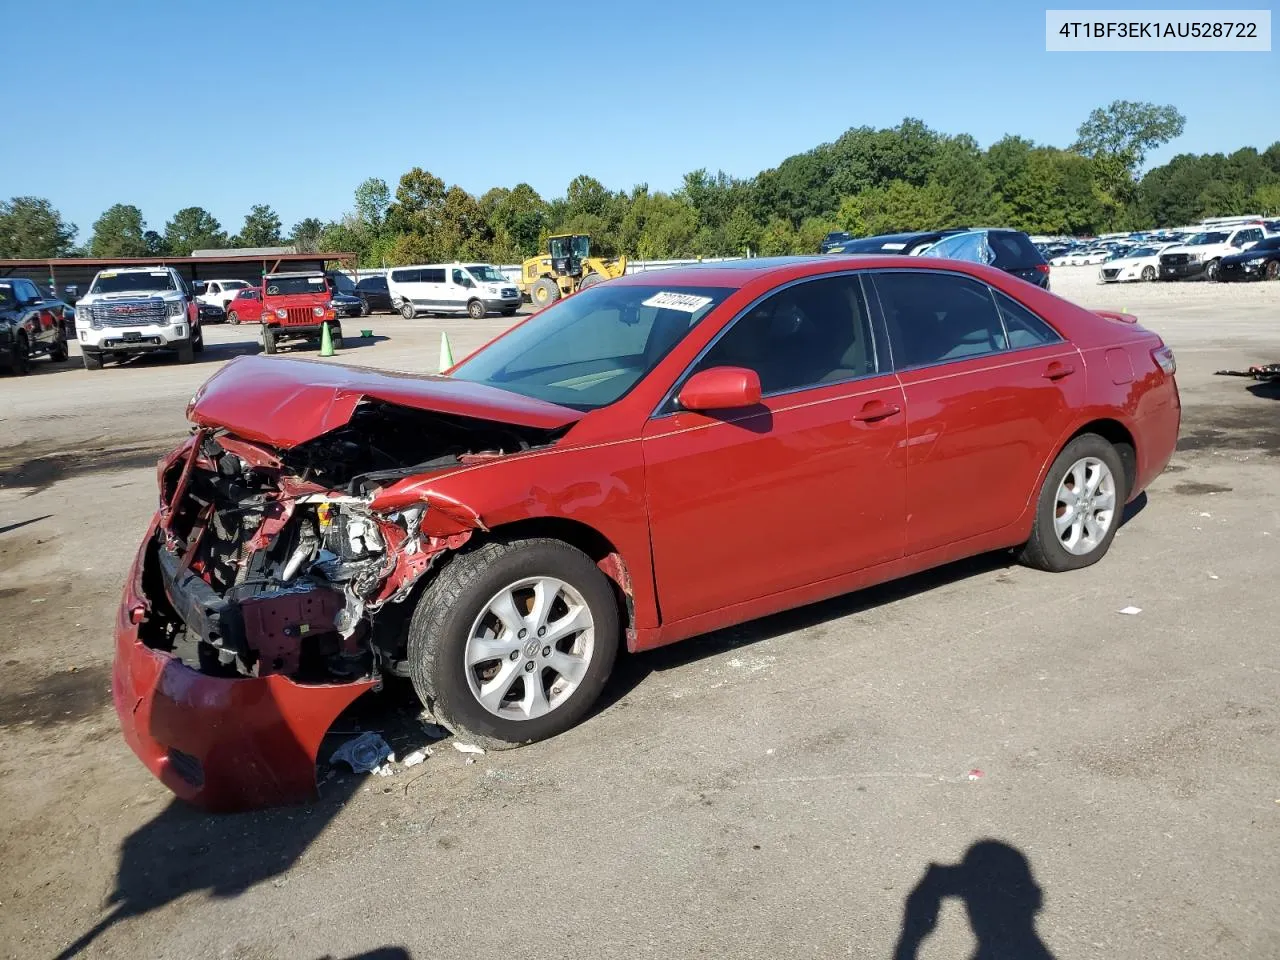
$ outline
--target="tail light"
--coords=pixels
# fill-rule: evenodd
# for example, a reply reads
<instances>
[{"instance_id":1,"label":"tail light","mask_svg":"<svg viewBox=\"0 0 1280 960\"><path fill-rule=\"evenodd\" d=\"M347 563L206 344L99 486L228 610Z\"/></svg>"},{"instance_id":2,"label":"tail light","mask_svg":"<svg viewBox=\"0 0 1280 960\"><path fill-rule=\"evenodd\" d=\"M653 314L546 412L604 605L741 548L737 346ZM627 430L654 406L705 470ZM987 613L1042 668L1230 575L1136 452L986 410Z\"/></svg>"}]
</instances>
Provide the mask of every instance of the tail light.
<instances>
[{"instance_id":1,"label":"tail light","mask_svg":"<svg viewBox=\"0 0 1280 960\"><path fill-rule=\"evenodd\" d=\"M1040 263L1035 266L1035 270L1040 273L1046 274L1050 274L1050 265L1047 263Z\"/></svg>"},{"instance_id":2,"label":"tail light","mask_svg":"<svg viewBox=\"0 0 1280 960\"><path fill-rule=\"evenodd\" d=\"M1152 357L1166 375L1173 376L1176 371L1176 360L1172 349L1167 346L1163 345L1160 347L1152 350Z\"/></svg>"}]
</instances>

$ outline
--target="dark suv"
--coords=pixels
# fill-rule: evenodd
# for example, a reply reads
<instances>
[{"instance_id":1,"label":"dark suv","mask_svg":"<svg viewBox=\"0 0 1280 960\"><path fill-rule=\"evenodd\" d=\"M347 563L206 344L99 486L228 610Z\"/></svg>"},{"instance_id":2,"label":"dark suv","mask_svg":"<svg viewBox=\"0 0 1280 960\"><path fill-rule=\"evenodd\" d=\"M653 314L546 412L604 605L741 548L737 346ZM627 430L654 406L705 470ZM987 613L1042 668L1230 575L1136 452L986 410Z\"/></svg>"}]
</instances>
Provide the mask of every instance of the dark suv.
<instances>
[{"instance_id":1,"label":"dark suv","mask_svg":"<svg viewBox=\"0 0 1280 960\"><path fill-rule=\"evenodd\" d=\"M1044 289L1049 289L1050 266L1025 232L1004 228L980 228L950 235L943 238L919 255L923 257L938 257L987 263Z\"/></svg>"},{"instance_id":2,"label":"dark suv","mask_svg":"<svg viewBox=\"0 0 1280 960\"><path fill-rule=\"evenodd\" d=\"M355 286L355 293L363 302L365 315L377 311L396 312L389 290L386 276L372 276L361 279Z\"/></svg>"},{"instance_id":3,"label":"dark suv","mask_svg":"<svg viewBox=\"0 0 1280 960\"><path fill-rule=\"evenodd\" d=\"M966 227L956 227L938 230L897 233L858 238L847 237L844 241L827 245L822 252L833 254L856 254L915 255L947 236L962 233L972 228Z\"/></svg>"}]
</instances>

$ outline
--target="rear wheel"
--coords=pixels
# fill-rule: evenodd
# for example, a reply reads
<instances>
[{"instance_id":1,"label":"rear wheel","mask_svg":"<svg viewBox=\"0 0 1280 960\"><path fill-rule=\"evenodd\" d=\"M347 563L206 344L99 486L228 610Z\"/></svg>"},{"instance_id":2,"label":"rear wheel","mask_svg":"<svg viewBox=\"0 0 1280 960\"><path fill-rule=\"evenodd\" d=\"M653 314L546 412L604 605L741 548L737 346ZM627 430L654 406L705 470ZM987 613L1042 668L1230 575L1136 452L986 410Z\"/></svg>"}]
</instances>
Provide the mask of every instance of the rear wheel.
<instances>
[{"instance_id":1,"label":"rear wheel","mask_svg":"<svg viewBox=\"0 0 1280 960\"><path fill-rule=\"evenodd\" d=\"M59 337L50 347L49 354L52 361L57 362L63 362L67 360L69 356L69 350L67 342L63 337Z\"/></svg>"},{"instance_id":2,"label":"rear wheel","mask_svg":"<svg viewBox=\"0 0 1280 960\"><path fill-rule=\"evenodd\" d=\"M228 312L227 317L228 322L232 325L239 325L240 319L237 311L232 310Z\"/></svg>"},{"instance_id":3,"label":"rear wheel","mask_svg":"<svg viewBox=\"0 0 1280 960\"><path fill-rule=\"evenodd\" d=\"M580 290L593 286L604 281L605 278L598 273L592 272L584 276L580 282L578 288Z\"/></svg>"},{"instance_id":4,"label":"rear wheel","mask_svg":"<svg viewBox=\"0 0 1280 960\"><path fill-rule=\"evenodd\" d=\"M531 289L531 301L538 306L546 306L560 299L561 293L557 284L549 278L544 277L538 280Z\"/></svg>"},{"instance_id":5,"label":"rear wheel","mask_svg":"<svg viewBox=\"0 0 1280 960\"><path fill-rule=\"evenodd\" d=\"M414 688L425 705L448 729L487 748L502 749L555 736L579 722L597 699L611 671L619 642L618 610L609 581L586 555L559 540L532 539L509 542L489 542L470 552L454 556L421 596L409 627L408 660Z\"/></svg>"},{"instance_id":6,"label":"rear wheel","mask_svg":"<svg viewBox=\"0 0 1280 960\"><path fill-rule=\"evenodd\" d=\"M1141 279L1146 282L1151 282L1157 280L1156 270L1154 266L1148 266L1143 268L1141 275Z\"/></svg>"},{"instance_id":7,"label":"rear wheel","mask_svg":"<svg viewBox=\"0 0 1280 960\"><path fill-rule=\"evenodd\" d=\"M261 341L264 354L271 355L277 353L277 347L275 331L272 327L264 327Z\"/></svg>"},{"instance_id":8,"label":"rear wheel","mask_svg":"<svg viewBox=\"0 0 1280 960\"><path fill-rule=\"evenodd\" d=\"M1272 260L1267 263L1264 273L1265 278L1272 281L1280 279L1280 260Z\"/></svg>"},{"instance_id":9,"label":"rear wheel","mask_svg":"<svg viewBox=\"0 0 1280 960\"><path fill-rule=\"evenodd\" d=\"M470 318L475 320L484 319L487 314L486 306L479 300L473 299L467 303L467 313Z\"/></svg>"},{"instance_id":10,"label":"rear wheel","mask_svg":"<svg viewBox=\"0 0 1280 960\"><path fill-rule=\"evenodd\" d=\"M366 298L361 298L361 304L360 317L368 317L372 312L370 304Z\"/></svg>"},{"instance_id":11,"label":"rear wheel","mask_svg":"<svg viewBox=\"0 0 1280 960\"><path fill-rule=\"evenodd\" d=\"M411 320L415 318L416 314L416 309L413 303L407 301L403 301L399 309L400 315L407 320Z\"/></svg>"},{"instance_id":12,"label":"rear wheel","mask_svg":"<svg viewBox=\"0 0 1280 960\"><path fill-rule=\"evenodd\" d=\"M1053 572L1077 569L1093 564L1105 555L1118 529L1128 489L1123 461L1114 446L1097 434L1084 434L1069 442L1051 466L1037 501L1036 514L1031 537L1022 550L1019 559L1030 566Z\"/></svg>"}]
</instances>

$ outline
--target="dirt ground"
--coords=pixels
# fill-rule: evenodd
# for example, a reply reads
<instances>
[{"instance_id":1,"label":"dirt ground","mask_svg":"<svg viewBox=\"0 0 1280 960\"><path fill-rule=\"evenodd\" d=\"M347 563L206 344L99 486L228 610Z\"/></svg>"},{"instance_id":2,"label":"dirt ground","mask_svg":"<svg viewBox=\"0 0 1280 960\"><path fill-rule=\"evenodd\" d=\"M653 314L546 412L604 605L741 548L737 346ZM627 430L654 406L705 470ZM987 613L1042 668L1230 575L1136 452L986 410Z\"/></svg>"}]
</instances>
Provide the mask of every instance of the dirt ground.
<instances>
[{"instance_id":1,"label":"dirt ground","mask_svg":"<svg viewBox=\"0 0 1280 960\"><path fill-rule=\"evenodd\" d=\"M1277 569L1280 552L1280 390L1212 373L1280 357L1280 284L1098 286L1094 268L1055 268L1053 289L1086 305L1133 311L1177 350L1184 428L1176 460L1131 513L1105 562L1078 573L1048 576L988 556L623 661L598 715L560 739L468 763L444 742L425 764L384 779L335 775L312 807L232 816L206 817L172 800L120 740L108 690L112 621L124 572L156 501L154 459L183 436L185 401L221 361L256 348L255 328L210 327L202 361L187 368L156 360L90 374L78 365L40 362L31 377L0 380L0 956L291 958L348 957L891 957L902 930L938 925L919 958L967 957L980 942L998 956L1034 956L1036 935L1056 958L1273 958L1280 955L1280 726ZM373 317L374 338L342 352L341 363L434 372L443 329L458 357L500 329L502 321ZM382 729L402 702L393 696L346 722Z\"/></svg>"}]
</instances>

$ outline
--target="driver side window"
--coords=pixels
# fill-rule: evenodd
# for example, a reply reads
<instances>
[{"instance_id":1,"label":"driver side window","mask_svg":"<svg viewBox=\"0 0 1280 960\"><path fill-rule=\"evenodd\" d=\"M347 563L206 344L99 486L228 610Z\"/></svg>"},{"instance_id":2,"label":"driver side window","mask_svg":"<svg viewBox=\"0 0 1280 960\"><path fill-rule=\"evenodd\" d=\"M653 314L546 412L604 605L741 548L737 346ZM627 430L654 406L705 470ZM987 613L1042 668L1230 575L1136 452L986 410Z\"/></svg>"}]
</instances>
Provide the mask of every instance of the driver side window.
<instances>
[{"instance_id":1,"label":"driver side window","mask_svg":"<svg viewBox=\"0 0 1280 960\"><path fill-rule=\"evenodd\" d=\"M774 294L742 314L701 359L691 373L720 366L736 366L753 370L759 375L764 396L769 396L875 374L880 368L861 284L857 276L846 275L799 282Z\"/></svg>"}]
</instances>

